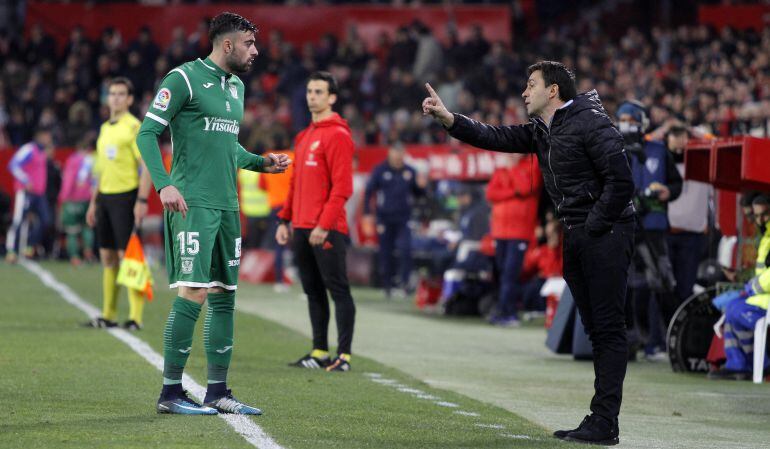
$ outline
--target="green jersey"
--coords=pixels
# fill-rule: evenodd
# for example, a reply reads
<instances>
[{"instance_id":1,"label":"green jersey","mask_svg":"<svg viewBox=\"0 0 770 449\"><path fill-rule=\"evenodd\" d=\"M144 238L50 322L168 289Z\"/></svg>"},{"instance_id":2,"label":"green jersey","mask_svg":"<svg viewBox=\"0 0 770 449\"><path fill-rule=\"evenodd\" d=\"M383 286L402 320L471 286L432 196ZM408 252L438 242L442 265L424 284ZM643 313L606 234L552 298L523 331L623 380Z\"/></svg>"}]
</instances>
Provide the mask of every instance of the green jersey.
<instances>
[{"instance_id":1,"label":"green jersey","mask_svg":"<svg viewBox=\"0 0 770 449\"><path fill-rule=\"evenodd\" d=\"M179 190L188 206L237 211L239 206L237 195L237 168L244 168L262 172L263 158L248 152L238 142L238 133L244 110L244 84L237 76L227 73L208 58L189 62L173 69L163 78L156 95L149 106L137 138L137 143L157 191L171 184ZM165 170L158 146L157 139L166 127L170 127L173 157L170 176Z\"/></svg>"}]
</instances>

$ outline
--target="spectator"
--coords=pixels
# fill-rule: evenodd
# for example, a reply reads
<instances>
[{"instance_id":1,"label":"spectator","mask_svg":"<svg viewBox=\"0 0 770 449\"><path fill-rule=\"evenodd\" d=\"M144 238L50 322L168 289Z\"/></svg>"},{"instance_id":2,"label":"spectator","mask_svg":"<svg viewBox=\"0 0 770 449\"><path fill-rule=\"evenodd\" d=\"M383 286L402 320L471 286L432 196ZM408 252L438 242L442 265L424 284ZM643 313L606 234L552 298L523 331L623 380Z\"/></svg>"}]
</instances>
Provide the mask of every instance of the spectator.
<instances>
[{"instance_id":1,"label":"spectator","mask_svg":"<svg viewBox=\"0 0 770 449\"><path fill-rule=\"evenodd\" d=\"M442 71L443 65L443 49L426 25L420 22L416 22L413 26L416 32L417 38L417 43L413 73L415 78L421 81L433 81L434 76Z\"/></svg>"},{"instance_id":2,"label":"spectator","mask_svg":"<svg viewBox=\"0 0 770 449\"><path fill-rule=\"evenodd\" d=\"M93 251L94 239L93 232L90 227L86 225L86 213L92 194L93 184L91 175L93 166L93 149L90 138L84 138L78 142L77 149L67 160L63 172L63 181L59 196L61 223L67 239L66 243L67 255L71 263L76 266L82 262L81 253L85 260L90 262L95 260Z\"/></svg>"},{"instance_id":3,"label":"spectator","mask_svg":"<svg viewBox=\"0 0 770 449\"><path fill-rule=\"evenodd\" d=\"M547 221L543 231L545 242L534 247L530 247L526 252L522 271L523 277L522 293L524 311L545 311L545 298L540 295L540 291L546 280L552 277L562 277L563 273L562 248L562 235L560 222L552 218Z\"/></svg>"},{"instance_id":4,"label":"spectator","mask_svg":"<svg viewBox=\"0 0 770 449\"><path fill-rule=\"evenodd\" d=\"M491 233L496 242L495 254L497 271L500 287L497 309L489 319L492 324L503 326L519 326L517 308L522 299L522 286L519 281L526 251L533 238L537 220L538 204L542 182L540 171L529 156L525 157L520 154L505 155L509 161L508 167L496 169L487 188L486 196L492 207L492 222Z\"/></svg>"},{"instance_id":5,"label":"spectator","mask_svg":"<svg viewBox=\"0 0 770 449\"><path fill-rule=\"evenodd\" d=\"M724 343L727 362L722 369L709 373L708 378L716 380L724 379L739 380L748 380L753 369L753 361L754 331L757 321L765 317L767 308L770 304L770 243L770 198L764 195L758 195L752 202L752 215L758 228L761 238L757 255L754 277L745 285L743 291L731 292L721 295L723 298L734 293L734 298L723 308L725 313L724 336ZM764 361L764 368L770 367L770 361L765 354ZM714 302L719 308L718 296Z\"/></svg>"},{"instance_id":6,"label":"spectator","mask_svg":"<svg viewBox=\"0 0 770 449\"><path fill-rule=\"evenodd\" d=\"M6 260L11 263L15 263L21 250L26 257L33 257L37 248L43 239L43 233L51 222L51 214L46 197L47 181L47 163L46 148L53 148L53 139L50 131L40 127L35 133L34 140L20 147L9 162L8 168L14 178L14 191L15 191L13 220L6 239ZM28 240L25 248L19 243L21 227L24 221L28 219L30 212L34 214L36 219L32 222Z\"/></svg>"},{"instance_id":7,"label":"spectator","mask_svg":"<svg viewBox=\"0 0 770 449\"><path fill-rule=\"evenodd\" d=\"M260 247L269 227L269 218L271 210L268 200L268 194L260 185L261 174L253 171L240 169L238 172L239 196L240 210L246 218L246 228L244 248L254 249Z\"/></svg>"},{"instance_id":8,"label":"spectator","mask_svg":"<svg viewBox=\"0 0 770 449\"><path fill-rule=\"evenodd\" d=\"M424 176L418 175L417 171L405 162L405 148L399 142L389 147L387 160L373 169L366 187L364 198L364 214L370 223L375 221L372 212L372 199L376 197L375 208L379 248L378 254L381 284L388 299L393 295L403 296L411 290L410 278L412 270L411 232L409 226L415 196L423 196L427 181ZM399 284L393 284L393 278L398 273ZM398 263L394 265L397 253Z\"/></svg>"},{"instance_id":9,"label":"spectator","mask_svg":"<svg viewBox=\"0 0 770 449\"><path fill-rule=\"evenodd\" d=\"M680 197L669 203L668 212L668 218L670 225L670 232L667 238L670 257L676 283L676 292L680 303L692 295L698 267L706 245L706 233L708 229L709 211L709 203L712 192L712 186L701 182L689 180L685 179ZM684 176L684 152L688 136L687 129L682 126L672 126L665 136L666 144L674 159L680 174Z\"/></svg>"}]
</instances>

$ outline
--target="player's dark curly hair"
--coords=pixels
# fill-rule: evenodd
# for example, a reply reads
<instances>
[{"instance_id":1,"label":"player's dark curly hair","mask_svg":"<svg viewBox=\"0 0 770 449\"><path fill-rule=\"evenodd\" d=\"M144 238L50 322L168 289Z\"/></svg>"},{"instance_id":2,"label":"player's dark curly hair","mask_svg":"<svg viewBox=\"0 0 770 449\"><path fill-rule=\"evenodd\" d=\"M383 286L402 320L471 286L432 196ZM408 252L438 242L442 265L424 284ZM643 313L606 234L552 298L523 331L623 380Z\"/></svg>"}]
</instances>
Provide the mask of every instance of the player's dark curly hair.
<instances>
[{"instance_id":1,"label":"player's dark curly hair","mask_svg":"<svg viewBox=\"0 0 770 449\"><path fill-rule=\"evenodd\" d=\"M229 12L223 12L212 19L210 23L209 32L209 40L213 43L216 39L225 34L236 31L245 32L243 31L257 32L257 27L247 19L237 14Z\"/></svg>"}]
</instances>

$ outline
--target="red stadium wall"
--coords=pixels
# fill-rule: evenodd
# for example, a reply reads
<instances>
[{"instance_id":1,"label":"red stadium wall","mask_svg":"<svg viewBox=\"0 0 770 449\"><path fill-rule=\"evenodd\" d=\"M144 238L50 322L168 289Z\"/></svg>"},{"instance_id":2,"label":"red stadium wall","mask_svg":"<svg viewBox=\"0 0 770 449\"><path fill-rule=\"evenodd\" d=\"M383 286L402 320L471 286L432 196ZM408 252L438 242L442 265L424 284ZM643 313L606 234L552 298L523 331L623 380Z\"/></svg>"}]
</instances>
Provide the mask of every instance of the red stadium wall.
<instances>
[{"instance_id":1,"label":"red stadium wall","mask_svg":"<svg viewBox=\"0 0 770 449\"><path fill-rule=\"evenodd\" d=\"M770 23L770 5L766 4L753 4L751 5L704 5L699 7L698 14L698 19L699 23L712 26L720 30L726 26L741 29L753 28L759 30Z\"/></svg>"},{"instance_id":2,"label":"red stadium wall","mask_svg":"<svg viewBox=\"0 0 770 449\"><path fill-rule=\"evenodd\" d=\"M282 31L285 39L296 44L319 40L322 35L330 33L343 38L349 25L356 25L360 36L369 46L374 45L379 35L384 31L392 36L396 28L418 19L430 27L439 40L446 39L446 27L450 20L457 24L460 39L464 40L468 36L473 25L482 25L487 40L511 42L510 9L506 6L423 6L419 8L376 6L319 6L305 7L229 5L225 4L203 5L148 6L132 4L115 4L97 5L86 3L75 3L67 4L30 1L27 10L26 29L38 23L62 45L66 42L70 30L76 25L83 26L88 37L97 39L105 27L111 26L120 31L125 42L129 42L136 37L140 28L146 25L152 30L154 40L163 47L170 42L174 28L182 26L187 34L193 32L202 18L214 16L223 11L231 11L252 19L259 28L263 40L272 29Z\"/></svg>"}]
</instances>

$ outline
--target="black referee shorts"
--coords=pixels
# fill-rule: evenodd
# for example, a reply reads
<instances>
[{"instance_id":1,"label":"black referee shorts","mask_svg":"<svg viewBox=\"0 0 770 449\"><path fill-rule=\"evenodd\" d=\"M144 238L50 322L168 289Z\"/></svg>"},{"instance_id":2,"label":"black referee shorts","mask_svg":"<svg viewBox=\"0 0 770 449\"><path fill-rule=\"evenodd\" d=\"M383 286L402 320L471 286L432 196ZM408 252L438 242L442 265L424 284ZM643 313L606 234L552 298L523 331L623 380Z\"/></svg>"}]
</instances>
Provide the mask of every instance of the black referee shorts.
<instances>
[{"instance_id":1,"label":"black referee shorts","mask_svg":"<svg viewBox=\"0 0 770 449\"><path fill-rule=\"evenodd\" d=\"M131 191L117 194L108 194L98 193L96 203L96 236L98 240L99 248L119 250L125 250L134 227L134 215L133 211L137 196L137 189Z\"/></svg>"}]
</instances>

